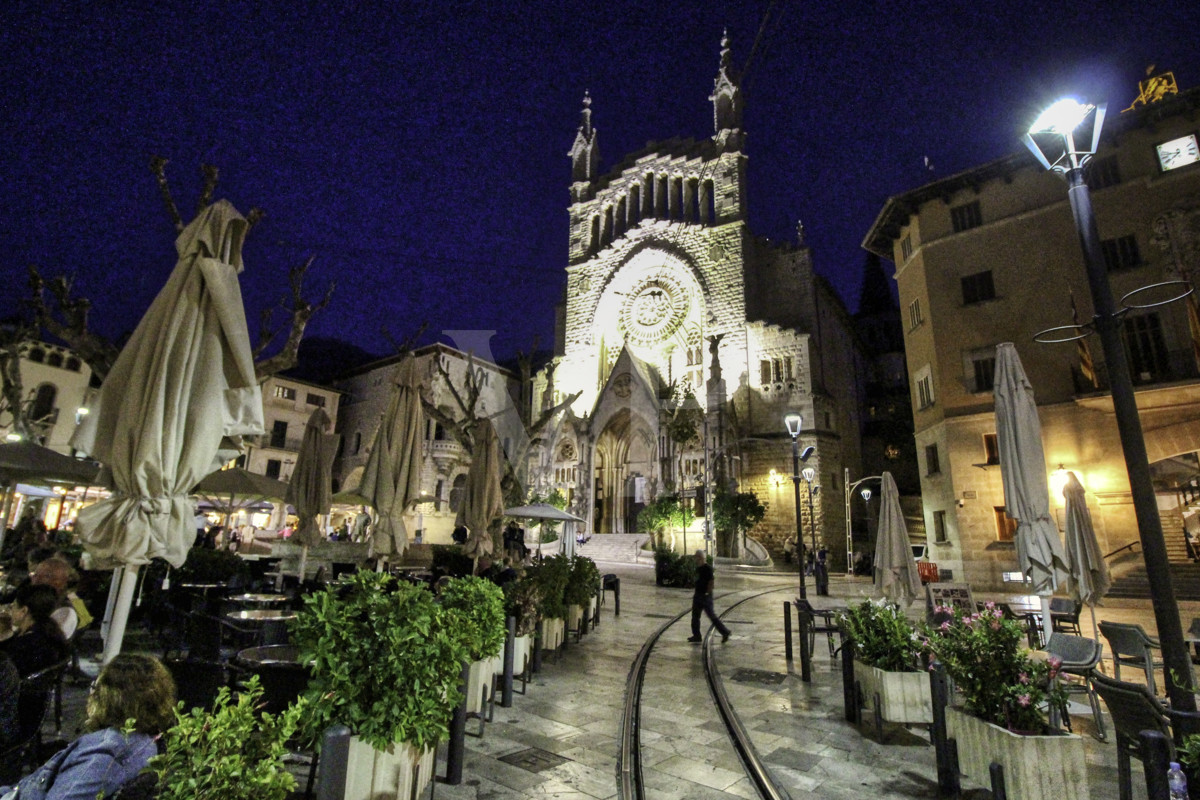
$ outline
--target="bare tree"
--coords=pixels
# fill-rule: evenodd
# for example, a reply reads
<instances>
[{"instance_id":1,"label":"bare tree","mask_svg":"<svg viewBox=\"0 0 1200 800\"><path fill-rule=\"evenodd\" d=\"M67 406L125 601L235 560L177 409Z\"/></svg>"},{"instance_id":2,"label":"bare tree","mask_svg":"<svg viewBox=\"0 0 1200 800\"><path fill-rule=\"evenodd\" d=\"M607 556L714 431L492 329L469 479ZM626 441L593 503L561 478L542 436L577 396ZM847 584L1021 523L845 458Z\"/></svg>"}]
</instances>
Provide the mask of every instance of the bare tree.
<instances>
[{"instance_id":1,"label":"bare tree","mask_svg":"<svg viewBox=\"0 0 1200 800\"><path fill-rule=\"evenodd\" d=\"M108 374L120 351L117 345L89 327L90 300L72 295L73 277L60 276L46 281L35 266L29 268L30 306L37 324L72 348L91 368L100 381ZM337 284L331 281L322 299L315 302L304 298L304 279L314 260L311 256L303 263L289 269L289 295L282 298L278 306L265 309L261 315L262 325L258 342L253 351L259 381L297 365L299 346L312 315L328 307ZM169 162L156 154L151 160L150 167L158 185L169 221L177 234L187 226L175 201L165 169ZM219 171L214 165L201 165L203 181L197 207L197 214L210 204L219 179ZM286 327L287 333L280 351L265 358L264 353ZM251 231L264 215L261 209L254 207L245 215ZM288 323L272 327L271 319L277 307L288 314Z\"/></svg>"}]
</instances>

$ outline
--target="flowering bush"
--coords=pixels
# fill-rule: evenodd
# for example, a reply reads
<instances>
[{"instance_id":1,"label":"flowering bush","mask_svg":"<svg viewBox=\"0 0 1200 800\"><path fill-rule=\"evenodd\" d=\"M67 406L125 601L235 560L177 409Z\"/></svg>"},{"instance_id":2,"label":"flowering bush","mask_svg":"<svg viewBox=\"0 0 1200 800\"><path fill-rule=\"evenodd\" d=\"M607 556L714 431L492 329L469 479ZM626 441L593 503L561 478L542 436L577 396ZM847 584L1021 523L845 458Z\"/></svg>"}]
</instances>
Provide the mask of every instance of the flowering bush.
<instances>
[{"instance_id":1,"label":"flowering bush","mask_svg":"<svg viewBox=\"0 0 1200 800\"><path fill-rule=\"evenodd\" d=\"M914 671L918 669L923 649L923 641L905 615L894 605L884 600L868 600L858 605L852 606L840 618L839 623L851 638L855 658L867 665L886 671Z\"/></svg>"},{"instance_id":2,"label":"flowering bush","mask_svg":"<svg viewBox=\"0 0 1200 800\"><path fill-rule=\"evenodd\" d=\"M1045 661L1035 661L1021 645L1026 633L1016 621L1004 619L1001 610L989 601L982 611L973 613L947 607L937 607L934 612L946 621L927 629L928 649L933 658L942 663L966 702L968 711L984 720L1016 731L1041 733L1046 724L1046 711L1042 705L1053 705L1066 712L1066 692L1054 681L1062 661L1053 657Z\"/></svg>"}]
</instances>

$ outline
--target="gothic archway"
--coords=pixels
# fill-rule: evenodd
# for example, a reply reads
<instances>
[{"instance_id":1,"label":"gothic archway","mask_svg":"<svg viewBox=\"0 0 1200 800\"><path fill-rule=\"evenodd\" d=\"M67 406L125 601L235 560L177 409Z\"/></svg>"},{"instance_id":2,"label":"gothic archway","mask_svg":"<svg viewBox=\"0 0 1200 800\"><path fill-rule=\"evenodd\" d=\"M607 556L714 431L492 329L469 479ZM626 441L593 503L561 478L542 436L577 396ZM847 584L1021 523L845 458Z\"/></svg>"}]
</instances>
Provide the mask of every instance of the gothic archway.
<instances>
[{"instance_id":1,"label":"gothic archway","mask_svg":"<svg viewBox=\"0 0 1200 800\"><path fill-rule=\"evenodd\" d=\"M595 499L593 529L596 533L632 533L637 531L636 516L644 505L647 481L653 476L657 458L654 433L646 421L626 408L612 416L596 440L593 463Z\"/></svg>"}]
</instances>

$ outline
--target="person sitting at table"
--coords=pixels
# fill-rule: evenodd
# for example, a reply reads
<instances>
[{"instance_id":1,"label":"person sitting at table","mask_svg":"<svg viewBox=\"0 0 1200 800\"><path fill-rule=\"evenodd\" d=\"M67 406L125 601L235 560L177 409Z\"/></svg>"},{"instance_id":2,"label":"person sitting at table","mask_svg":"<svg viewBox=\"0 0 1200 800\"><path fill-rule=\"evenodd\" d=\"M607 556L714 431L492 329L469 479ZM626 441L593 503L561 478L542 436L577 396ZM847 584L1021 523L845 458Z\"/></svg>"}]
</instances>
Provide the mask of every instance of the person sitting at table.
<instances>
[{"instance_id":1,"label":"person sitting at table","mask_svg":"<svg viewBox=\"0 0 1200 800\"><path fill-rule=\"evenodd\" d=\"M175 724L176 687L170 673L156 658L140 654L118 654L100 673L93 684L87 703L86 733L50 758L44 765L18 782L16 796L21 800L91 800L110 796L134 779L156 753L158 737ZM0 797L6 796L14 787L0 787Z\"/></svg>"},{"instance_id":2,"label":"person sitting at table","mask_svg":"<svg viewBox=\"0 0 1200 800\"><path fill-rule=\"evenodd\" d=\"M80 615L68 595L68 591L73 579L77 577L69 564L56 554L36 564L31 573L30 580L34 585L42 585L52 587L56 594L57 604L51 616L62 631L64 639L69 641L79 627Z\"/></svg>"},{"instance_id":3,"label":"person sitting at table","mask_svg":"<svg viewBox=\"0 0 1200 800\"><path fill-rule=\"evenodd\" d=\"M49 586L26 583L17 590L8 618L11 629L11 636L0 643L0 650L11 658L21 676L26 677L67 658L68 650L66 640L57 624L51 616L57 605L56 592Z\"/></svg>"}]
</instances>

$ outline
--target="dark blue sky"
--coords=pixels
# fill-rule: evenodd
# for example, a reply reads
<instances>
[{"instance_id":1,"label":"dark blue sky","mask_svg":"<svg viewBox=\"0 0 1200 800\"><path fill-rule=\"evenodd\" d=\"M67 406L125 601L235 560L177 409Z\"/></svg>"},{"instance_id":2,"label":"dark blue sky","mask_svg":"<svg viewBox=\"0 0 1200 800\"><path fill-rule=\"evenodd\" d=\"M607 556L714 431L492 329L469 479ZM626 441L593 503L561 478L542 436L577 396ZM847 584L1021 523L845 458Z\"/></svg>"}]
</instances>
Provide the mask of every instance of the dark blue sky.
<instances>
[{"instance_id":1,"label":"dark blue sky","mask_svg":"<svg viewBox=\"0 0 1200 800\"><path fill-rule=\"evenodd\" d=\"M711 91L722 28L728 27L736 63L743 64L761 27L760 48L745 82L752 229L785 240L802 218L820 270L855 307L863 258L859 243L887 196L1011 152L1038 107L1066 91L1109 100L1111 113L1128 105L1149 62L1174 70L1181 87L1200 86L1200 2L1061 4L1051 14L1046 3L856 2L449 2L175 2L67 3L9 1L0 8L0 128L5 146L0 216L1 315L13 312L31 262L48 274L74 273L78 290L95 300L95 325L114 336L133 326L174 265L173 236L147 165L153 153L164 155L181 207L194 207L201 161L221 167L221 195L244 211L257 204L269 215L248 240L243 285L252 326L260 308L284 292L287 267L313 254L312 292L337 279L336 306L314 320L310 333L345 338L376 352L387 353L382 326L403 337L428 320L431 330L494 328L496 356L528 347L534 333L552 342L552 307L562 290L567 238L568 158L583 90L590 90L605 170L650 139L712 135Z\"/></svg>"}]
</instances>

